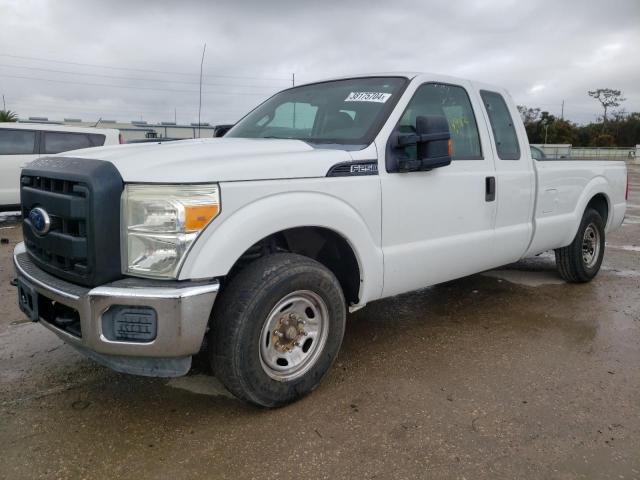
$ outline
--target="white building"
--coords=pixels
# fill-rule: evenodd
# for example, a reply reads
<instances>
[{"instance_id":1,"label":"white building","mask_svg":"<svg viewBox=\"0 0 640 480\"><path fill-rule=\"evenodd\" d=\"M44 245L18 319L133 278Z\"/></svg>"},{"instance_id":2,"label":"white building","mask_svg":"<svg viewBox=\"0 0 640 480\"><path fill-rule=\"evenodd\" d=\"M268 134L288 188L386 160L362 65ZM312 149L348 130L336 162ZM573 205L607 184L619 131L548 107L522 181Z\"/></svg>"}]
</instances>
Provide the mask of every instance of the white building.
<instances>
[{"instance_id":1,"label":"white building","mask_svg":"<svg viewBox=\"0 0 640 480\"><path fill-rule=\"evenodd\" d=\"M215 126L208 123L201 123L199 127L197 123L181 125L173 122L149 123L144 121L120 122L113 120L85 121L75 118L66 118L62 120L50 120L45 117L30 117L27 119L20 119L19 122L32 123L48 123L77 126L107 128L118 129L123 135L125 142L136 140L142 140L148 138L168 138L173 139L208 138L212 138Z\"/></svg>"}]
</instances>

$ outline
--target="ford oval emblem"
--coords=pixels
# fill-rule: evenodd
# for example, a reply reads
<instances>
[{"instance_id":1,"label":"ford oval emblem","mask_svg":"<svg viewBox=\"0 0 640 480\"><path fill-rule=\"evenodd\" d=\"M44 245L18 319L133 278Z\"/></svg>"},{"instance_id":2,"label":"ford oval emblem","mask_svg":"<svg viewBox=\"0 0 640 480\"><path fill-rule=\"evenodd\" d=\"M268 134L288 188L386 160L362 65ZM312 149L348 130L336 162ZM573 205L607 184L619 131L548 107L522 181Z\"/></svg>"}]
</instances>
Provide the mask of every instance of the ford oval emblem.
<instances>
[{"instance_id":1,"label":"ford oval emblem","mask_svg":"<svg viewBox=\"0 0 640 480\"><path fill-rule=\"evenodd\" d=\"M51 225L51 221L50 217L46 211L39 207L37 207L32 209L29 213L28 218L35 232L39 235L44 235L49 232Z\"/></svg>"}]
</instances>

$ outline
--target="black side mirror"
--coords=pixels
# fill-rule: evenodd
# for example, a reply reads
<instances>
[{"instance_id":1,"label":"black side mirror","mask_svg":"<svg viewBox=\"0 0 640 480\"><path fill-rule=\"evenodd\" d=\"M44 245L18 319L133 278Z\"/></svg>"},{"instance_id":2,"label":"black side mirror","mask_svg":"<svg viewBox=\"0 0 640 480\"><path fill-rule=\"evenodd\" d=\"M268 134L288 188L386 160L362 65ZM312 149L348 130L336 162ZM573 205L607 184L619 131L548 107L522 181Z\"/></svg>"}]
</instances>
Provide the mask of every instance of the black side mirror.
<instances>
[{"instance_id":1,"label":"black side mirror","mask_svg":"<svg viewBox=\"0 0 640 480\"><path fill-rule=\"evenodd\" d=\"M213 130L213 137L222 137L235 125L229 124L225 124L223 125L216 125Z\"/></svg>"},{"instance_id":2,"label":"black side mirror","mask_svg":"<svg viewBox=\"0 0 640 480\"><path fill-rule=\"evenodd\" d=\"M397 161L397 171L403 172L416 171L425 171L449 165L451 163L450 140L450 133L447 119L443 116L436 115L418 116L416 122L416 134L404 134L398 135L397 140L396 150L408 146L416 145L417 153L417 159L404 159L399 155Z\"/></svg>"},{"instance_id":3,"label":"black side mirror","mask_svg":"<svg viewBox=\"0 0 640 480\"><path fill-rule=\"evenodd\" d=\"M421 138L417 145L418 158L422 160L423 166L429 169L436 168L449 165L451 163L450 140L450 133L447 119L443 116L419 116L416 120L416 132Z\"/></svg>"}]
</instances>

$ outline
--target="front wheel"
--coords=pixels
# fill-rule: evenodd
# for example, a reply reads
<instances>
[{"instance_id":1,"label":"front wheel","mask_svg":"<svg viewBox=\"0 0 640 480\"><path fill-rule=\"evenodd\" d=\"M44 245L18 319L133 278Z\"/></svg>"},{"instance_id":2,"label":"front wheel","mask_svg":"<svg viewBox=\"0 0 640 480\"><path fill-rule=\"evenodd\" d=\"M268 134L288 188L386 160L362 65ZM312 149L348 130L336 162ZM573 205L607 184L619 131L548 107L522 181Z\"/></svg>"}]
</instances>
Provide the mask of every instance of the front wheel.
<instances>
[{"instance_id":1,"label":"front wheel","mask_svg":"<svg viewBox=\"0 0 640 480\"><path fill-rule=\"evenodd\" d=\"M604 221L597 211L589 208L585 212L573 242L568 246L555 250L556 264L561 277L568 282L577 283L589 282L598 273L603 259L605 247L605 234Z\"/></svg>"},{"instance_id":2,"label":"front wheel","mask_svg":"<svg viewBox=\"0 0 640 480\"><path fill-rule=\"evenodd\" d=\"M209 340L212 368L224 385L237 397L260 406L275 407L288 404L316 388L332 364L338 352L344 335L346 311L345 301L341 287L333 273L314 260L296 254L272 254L264 257L248 265L232 279L214 308Z\"/></svg>"}]
</instances>

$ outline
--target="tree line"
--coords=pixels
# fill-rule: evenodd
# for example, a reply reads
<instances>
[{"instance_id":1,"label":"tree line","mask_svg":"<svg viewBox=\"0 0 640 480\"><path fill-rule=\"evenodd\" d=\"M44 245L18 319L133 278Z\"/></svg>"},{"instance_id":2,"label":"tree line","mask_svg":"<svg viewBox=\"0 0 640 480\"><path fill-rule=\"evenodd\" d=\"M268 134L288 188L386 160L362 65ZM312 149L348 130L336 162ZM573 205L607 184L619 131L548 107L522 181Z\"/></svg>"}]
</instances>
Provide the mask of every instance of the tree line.
<instances>
[{"instance_id":1,"label":"tree line","mask_svg":"<svg viewBox=\"0 0 640 480\"><path fill-rule=\"evenodd\" d=\"M603 110L603 114L594 122L582 125L555 116L538 108L519 105L518 109L525 126L530 143L537 144L570 144L574 146L595 147L633 147L640 144L640 112L627 113L624 109L616 110L625 100L620 90L602 88L587 92L589 96L599 102Z\"/></svg>"}]
</instances>

